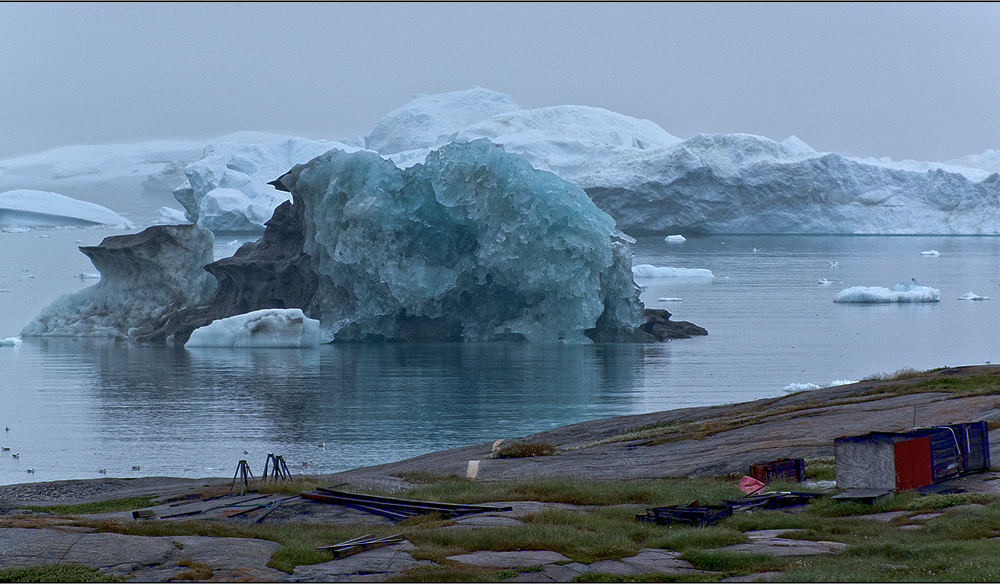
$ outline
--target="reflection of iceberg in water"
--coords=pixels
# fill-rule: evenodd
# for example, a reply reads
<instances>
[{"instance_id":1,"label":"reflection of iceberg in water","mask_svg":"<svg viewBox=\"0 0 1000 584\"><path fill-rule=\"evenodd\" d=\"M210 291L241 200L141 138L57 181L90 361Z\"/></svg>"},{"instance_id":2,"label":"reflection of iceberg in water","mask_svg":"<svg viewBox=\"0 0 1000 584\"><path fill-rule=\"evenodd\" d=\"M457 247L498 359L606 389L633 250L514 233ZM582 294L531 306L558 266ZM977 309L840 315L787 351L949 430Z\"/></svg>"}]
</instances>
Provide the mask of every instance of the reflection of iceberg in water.
<instances>
[{"instance_id":1,"label":"reflection of iceberg in water","mask_svg":"<svg viewBox=\"0 0 1000 584\"><path fill-rule=\"evenodd\" d=\"M206 348L179 350L156 345L123 347L107 339L30 338L24 344L46 352L48 360L76 362L70 376L52 382L85 396L86 414L55 408L52 421L74 420L66 439L97 445L111 457L123 457L121 464L142 464L143 472L182 476L206 476L205 468L233 470L239 459L247 458L256 472L269 452L283 455L287 461L310 461L309 472L324 473L397 460L441 449L524 435L579 421L633 412L643 380L643 363L649 346L637 344L539 345L497 343L326 345L314 350L245 349L240 351ZM102 463L113 476L113 460Z\"/></svg>"}]
</instances>

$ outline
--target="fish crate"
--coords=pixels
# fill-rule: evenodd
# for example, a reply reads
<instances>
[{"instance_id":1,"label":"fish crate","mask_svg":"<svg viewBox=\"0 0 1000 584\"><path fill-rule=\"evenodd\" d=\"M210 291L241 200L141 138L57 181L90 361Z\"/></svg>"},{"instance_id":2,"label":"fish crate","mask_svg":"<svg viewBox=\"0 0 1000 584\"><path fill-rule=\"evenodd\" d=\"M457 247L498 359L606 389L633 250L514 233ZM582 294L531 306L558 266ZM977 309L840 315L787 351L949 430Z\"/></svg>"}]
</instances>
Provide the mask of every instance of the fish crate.
<instances>
[{"instance_id":1,"label":"fish crate","mask_svg":"<svg viewBox=\"0 0 1000 584\"><path fill-rule=\"evenodd\" d=\"M637 514L636 519L643 522L654 522L659 525L665 525L675 523L697 526L707 525L720 520L733 514L733 505L726 503L718 505L698 505L696 501L688 505L679 505L650 508L643 514Z\"/></svg>"},{"instance_id":2,"label":"fish crate","mask_svg":"<svg viewBox=\"0 0 1000 584\"><path fill-rule=\"evenodd\" d=\"M805 478L805 463L804 459L789 459L779 459L763 463L754 464L749 467L749 476L761 482L766 483L776 480L784 480L790 482L802 482Z\"/></svg>"}]
</instances>

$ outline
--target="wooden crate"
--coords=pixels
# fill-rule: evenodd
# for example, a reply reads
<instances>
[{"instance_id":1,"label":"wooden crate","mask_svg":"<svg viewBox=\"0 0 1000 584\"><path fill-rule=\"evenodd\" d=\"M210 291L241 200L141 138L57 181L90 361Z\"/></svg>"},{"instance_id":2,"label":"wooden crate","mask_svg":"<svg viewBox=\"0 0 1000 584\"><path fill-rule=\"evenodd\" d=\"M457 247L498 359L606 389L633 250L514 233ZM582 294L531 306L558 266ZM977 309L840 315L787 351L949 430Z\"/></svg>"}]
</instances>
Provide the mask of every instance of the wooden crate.
<instances>
[{"instance_id":1,"label":"wooden crate","mask_svg":"<svg viewBox=\"0 0 1000 584\"><path fill-rule=\"evenodd\" d=\"M802 482L805 477L805 464L804 459L780 459L762 463L755 464L750 466L748 475L763 483L767 483L774 480L785 480L791 482Z\"/></svg>"},{"instance_id":2,"label":"wooden crate","mask_svg":"<svg viewBox=\"0 0 1000 584\"><path fill-rule=\"evenodd\" d=\"M689 505L678 505L662 507L648 508L645 514L637 514L637 520L647 522L654 522L660 525L677 523L695 526L708 525L733 514L733 505L726 503L719 505L699 505L695 502Z\"/></svg>"}]
</instances>

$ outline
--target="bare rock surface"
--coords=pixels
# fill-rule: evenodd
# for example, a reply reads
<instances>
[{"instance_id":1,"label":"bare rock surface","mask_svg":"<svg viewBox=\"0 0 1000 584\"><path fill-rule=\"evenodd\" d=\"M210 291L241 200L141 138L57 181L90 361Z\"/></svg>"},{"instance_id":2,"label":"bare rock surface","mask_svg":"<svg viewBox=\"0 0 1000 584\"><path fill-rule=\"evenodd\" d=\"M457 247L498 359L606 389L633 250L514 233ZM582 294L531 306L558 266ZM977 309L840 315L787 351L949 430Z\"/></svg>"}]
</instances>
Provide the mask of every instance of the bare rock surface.
<instances>
[{"instance_id":1,"label":"bare rock surface","mask_svg":"<svg viewBox=\"0 0 1000 584\"><path fill-rule=\"evenodd\" d=\"M258 581L275 581L287 575L283 572L265 566L273 552L280 548L279 544L262 540L194 536L150 537L103 533L76 533L53 529L0 528L0 566L6 568L61 563L86 565L109 574L123 576L132 581L158 582L175 579L188 568L178 563L190 560L210 565L215 579L233 581L247 578Z\"/></svg>"},{"instance_id":2,"label":"bare rock surface","mask_svg":"<svg viewBox=\"0 0 1000 584\"><path fill-rule=\"evenodd\" d=\"M476 481L554 478L605 479L643 479L746 473L750 465L780 458L833 457L836 437L866 434L872 431L898 431L921 426L999 419L1000 394L964 396L943 392L866 395L900 385L899 381L873 380L732 405L681 409L587 421L523 437L496 437L511 440L549 443L557 449L555 455L504 459L491 458L494 441L426 454L397 462L335 473L336 479L364 486L384 485L407 472L421 471L445 475L467 476L471 461L477 461ZM1000 366L983 366L950 368L927 374L933 379L963 374L998 374ZM653 426L676 427L689 428L683 433L630 438L629 432ZM997 445L999 436L995 432L991 444Z\"/></svg>"}]
</instances>

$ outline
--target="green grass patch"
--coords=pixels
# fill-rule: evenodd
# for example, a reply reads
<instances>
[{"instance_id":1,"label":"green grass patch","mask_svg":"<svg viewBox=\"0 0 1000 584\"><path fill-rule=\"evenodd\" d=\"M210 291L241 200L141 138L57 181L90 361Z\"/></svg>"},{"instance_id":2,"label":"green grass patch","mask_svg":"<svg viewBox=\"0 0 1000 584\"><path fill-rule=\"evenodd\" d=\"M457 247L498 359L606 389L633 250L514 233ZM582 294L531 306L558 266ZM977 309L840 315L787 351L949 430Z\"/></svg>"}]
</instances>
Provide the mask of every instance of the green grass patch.
<instances>
[{"instance_id":1,"label":"green grass patch","mask_svg":"<svg viewBox=\"0 0 1000 584\"><path fill-rule=\"evenodd\" d=\"M128 511L152 506L156 495L144 495L146 496L124 498L69 505L26 506L25 508L36 511L62 515L92 514Z\"/></svg>"},{"instance_id":2,"label":"green grass patch","mask_svg":"<svg viewBox=\"0 0 1000 584\"><path fill-rule=\"evenodd\" d=\"M736 552L717 550L690 550L683 553L681 557L689 562L697 568L701 570L722 572L727 575L738 574L744 574L781 569L788 561L766 553Z\"/></svg>"},{"instance_id":3,"label":"green grass patch","mask_svg":"<svg viewBox=\"0 0 1000 584\"><path fill-rule=\"evenodd\" d=\"M690 503L695 500L708 504L738 497L743 494L732 481L719 478L698 478L631 481L592 481L561 479L501 482L477 482L464 479L444 480L410 489L396 496L412 499L470 504L504 501L528 500L586 505L638 504L652 506L661 506Z\"/></svg>"},{"instance_id":4,"label":"green grass patch","mask_svg":"<svg viewBox=\"0 0 1000 584\"><path fill-rule=\"evenodd\" d=\"M655 582L717 582L719 577L709 574L687 574L681 575L652 572L644 574L632 576L628 576L605 573L584 573L572 579L571 582L592 583L632 583Z\"/></svg>"},{"instance_id":5,"label":"green grass patch","mask_svg":"<svg viewBox=\"0 0 1000 584\"><path fill-rule=\"evenodd\" d=\"M78 564L45 564L47 565L0 569L0 582L124 582L126 577L105 574L94 568Z\"/></svg>"},{"instance_id":6,"label":"green grass patch","mask_svg":"<svg viewBox=\"0 0 1000 584\"><path fill-rule=\"evenodd\" d=\"M214 570L207 564L188 558L182 558L177 565L190 568L179 573L176 579L183 580L206 580L210 578L214 575Z\"/></svg>"},{"instance_id":7,"label":"green grass patch","mask_svg":"<svg viewBox=\"0 0 1000 584\"><path fill-rule=\"evenodd\" d=\"M465 477L461 477L456 474L445 475L426 471L407 471L393 475L410 483L419 485L430 484L434 484L442 482L460 482L462 481L470 483L474 481Z\"/></svg>"},{"instance_id":8,"label":"green grass patch","mask_svg":"<svg viewBox=\"0 0 1000 584\"><path fill-rule=\"evenodd\" d=\"M974 504L985 505L1000 501L1000 497L994 494L982 493L968 493L961 493L930 495L918 498L906 505L906 509L911 510L934 510L957 506Z\"/></svg>"},{"instance_id":9,"label":"green grass patch","mask_svg":"<svg viewBox=\"0 0 1000 584\"><path fill-rule=\"evenodd\" d=\"M502 459L509 458L519 458L541 456L550 456L554 454L556 450L554 446L547 442L514 442L501 447L489 456L489 458L498 458Z\"/></svg>"}]
</instances>

